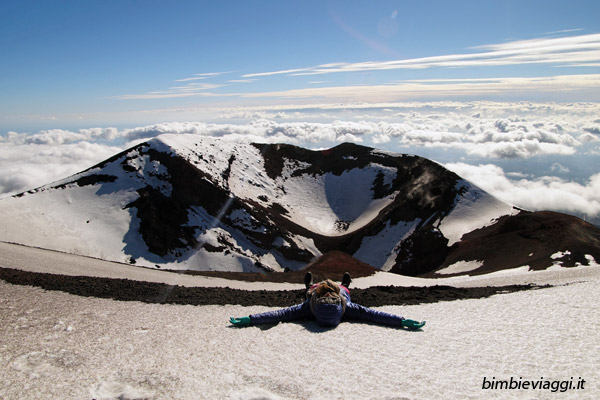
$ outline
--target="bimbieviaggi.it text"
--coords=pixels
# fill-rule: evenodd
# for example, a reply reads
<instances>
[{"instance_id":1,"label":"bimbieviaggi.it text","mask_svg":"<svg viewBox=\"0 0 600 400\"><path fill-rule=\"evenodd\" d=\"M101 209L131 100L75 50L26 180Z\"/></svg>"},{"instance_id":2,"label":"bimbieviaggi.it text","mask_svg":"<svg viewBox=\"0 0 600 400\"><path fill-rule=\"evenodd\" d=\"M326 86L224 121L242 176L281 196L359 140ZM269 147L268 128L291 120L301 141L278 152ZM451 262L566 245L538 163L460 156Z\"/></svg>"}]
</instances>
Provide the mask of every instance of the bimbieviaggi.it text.
<instances>
[{"instance_id":1,"label":"bimbieviaggi.it text","mask_svg":"<svg viewBox=\"0 0 600 400\"><path fill-rule=\"evenodd\" d=\"M507 380L496 379L496 377L489 378L483 377L482 389L497 390L547 390L553 392L565 392L569 390L584 390L585 380L580 377L576 380L572 377L568 380L551 380L542 378L535 380L530 380L519 377L518 379L511 377Z\"/></svg>"}]
</instances>

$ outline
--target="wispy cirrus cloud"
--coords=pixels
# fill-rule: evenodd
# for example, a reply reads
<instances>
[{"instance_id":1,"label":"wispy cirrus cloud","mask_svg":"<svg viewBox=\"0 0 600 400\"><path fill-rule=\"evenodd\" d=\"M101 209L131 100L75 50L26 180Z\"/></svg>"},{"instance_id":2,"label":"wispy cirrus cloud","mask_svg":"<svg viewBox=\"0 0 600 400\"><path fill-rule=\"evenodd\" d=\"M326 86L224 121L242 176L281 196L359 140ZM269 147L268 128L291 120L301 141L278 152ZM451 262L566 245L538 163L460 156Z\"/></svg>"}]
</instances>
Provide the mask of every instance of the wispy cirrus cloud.
<instances>
[{"instance_id":1,"label":"wispy cirrus cloud","mask_svg":"<svg viewBox=\"0 0 600 400\"><path fill-rule=\"evenodd\" d=\"M193 77L180 79L175 80L175 82L184 82L200 80L206 79L206 77L201 77L195 76L197 77Z\"/></svg>"},{"instance_id":2,"label":"wispy cirrus cloud","mask_svg":"<svg viewBox=\"0 0 600 400\"><path fill-rule=\"evenodd\" d=\"M581 31L584 29L580 28L577 28L573 29L568 29L546 32L547 35L558 34L570 33L575 32Z\"/></svg>"},{"instance_id":3,"label":"wispy cirrus cloud","mask_svg":"<svg viewBox=\"0 0 600 400\"><path fill-rule=\"evenodd\" d=\"M479 52L386 61L372 61L353 63L337 63L323 64L311 67L245 74L244 78L284 75L296 76L301 75L314 75L347 72L356 72L401 69L423 69L437 67L447 68L497 66L528 64L545 64L568 65L592 66L600 60L600 34L590 34L555 38L542 38L479 46L471 48Z\"/></svg>"},{"instance_id":4,"label":"wispy cirrus cloud","mask_svg":"<svg viewBox=\"0 0 600 400\"><path fill-rule=\"evenodd\" d=\"M170 90L186 92L194 92L199 91L210 90L225 86L226 85L219 84L197 83L193 83L183 86L181 86L171 87Z\"/></svg>"},{"instance_id":5,"label":"wispy cirrus cloud","mask_svg":"<svg viewBox=\"0 0 600 400\"><path fill-rule=\"evenodd\" d=\"M226 86L225 84L207 84L193 83L188 85L172 87L166 91L158 91L139 94L128 94L117 97L122 100L157 99L192 97L227 97L240 98L303 99L316 101L371 102L392 102L440 97L452 98L485 96L490 98L511 95L523 95L522 98L528 98L531 94L564 97L571 93L576 93L587 101L600 101L600 74L581 74L579 75L563 75L532 77L513 77L458 79L416 79L390 82L378 85L314 86L297 89L288 89L276 91L219 93L211 90ZM311 85L322 82L312 82Z\"/></svg>"},{"instance_id":6,"label":"wispy cirrus cloud","mask_svg":"<svg viewBox=\"0 0 600 400\"><path fill-rule=\"evenodd\" d=\"M159 99L178 98L199 96L204 97L208 97L217 96L213 93L207 91L210 90L222 87L227 85L221 84L195 83L190 83L186 85L170 87L168 91L157 91L140 94L129 94L118 96L118 99L125 100L154 99Z\"/></svg>"},{"instance_id":7,"label":"wispy cirrus cloud","mask_svg":"<svg viewBox=\"0 0 600 400\"><path fill-rule=\"evenodd\" d=\"M257 79L231 79L233 80L229 80L226 82L233 83L251 83L257 81Z\"/></svg>"},{"instance_id":8,"label":"wispy cirrus cloud","mask_svg":"<svg viewBox=\"0 0 600 400\"><path fill-rule=\"evenodd\" d=\"M528 95L532 93L552 93L564 95L570 92L587 93L590 99L600 93L600 74L587 74L585 75L561 75L546 77L512 77L477 79L441 79L409 80L380 85L329 86L323 87L315 87L269 92L241 93L237 96L249 98L264 97L295 99L309 99L318 98L331 100L352 101L396 101L421 98L475 96L501 96L511 93L519 93Z\"/></svg>"},{"instance_id":9,"label":"wispy cirrus cloud","mask_svg":"<svg viewBox=\"0 0 600 400\"><path fill-rule=\"evenodd\" d=\"M127 94L116 97L121 100L129 100L152 99L157 99L180 98L198 96L210 97L215 95L211 93L184 92L183 92L182 91L178 92L151 92L140 94Z\"/></svg>"},{"instance_id":10,"label":"wispy cirrus cloud","mask_svg":"<svg viewBox=\"0 0 600 400\"><path fill-rule=\"evenodd\" d=\"M214 83L195 82L199 80L204 80L217 77L232 72L213 72L211 73L202 73L196 74L192 77L177 79L173 82L183 83L180 85L171 87L167 90L152 91L139 94L127 94L116 96L117 99L124 100L162 99L178 98L193 97L193 96L208 97L215 96L215 94L206 91L219 88L228 85L224 84Z\"/></svg>"},{"instance_id":11,"label":"wispy cirrus cloud","mask_svg":"<svg viewBox=\"0 0 600 400\"><path fill-rule=\"evenodd\" d=\"M179 85L166 90L135 94L127 94L116 97L123 100L164 99L191 97L212 97L292 99L322 99L337 101L398 101L410 99L432 98L436 96L470 96L475 97L513 95L512 98L552 93L557 101L574 100L566 96L570 93L581 93L577 101L600 101L600 76L594 68L600 67L600 33L594 34L564 36L568 31L557 37L548 37L471 47L464 53L385 61L368 61L351 63L335 62L308 67L249 73L229 79L215 79L234 71L205 73L175 80ZM234 87L239 84L252 83L259 79L274 76L294 77L342 73L387 71L400 69L419 70L434 68L450 69L513 66L517 65L544 65L562 73L554 73L550 70L536 71L535 75L528 70L521 76L515 75L514 69L511 75L498 75L497 69L489 78L457 79L409 79L370 85L342 84L321 85L324 80L312 80L299 87L296 82L294 87L286 86L284 81L277 86L269 85L270 90L251 92L245 89L223 91L215 90L224 86ZM563 73L565 67L585 69L571 74ZM213 78L213 83L197 82ZM317 82L320 86L314 87Z\"/></svg>"},{"instance_id":12,"label":"wispy cirrus cloud","mask_svg":"<svg viewBox=\"0 0 600 400\"><path fill-rule=\"evenodd\" d=\"M196 74L192 77L174 80L177 82L185 82L189 81L202 80L210 78L218 77L218 76L231 73L232 72L226 71L228 72L222 72L204 73L200 73Z\"/></svg>"}]
</instances>

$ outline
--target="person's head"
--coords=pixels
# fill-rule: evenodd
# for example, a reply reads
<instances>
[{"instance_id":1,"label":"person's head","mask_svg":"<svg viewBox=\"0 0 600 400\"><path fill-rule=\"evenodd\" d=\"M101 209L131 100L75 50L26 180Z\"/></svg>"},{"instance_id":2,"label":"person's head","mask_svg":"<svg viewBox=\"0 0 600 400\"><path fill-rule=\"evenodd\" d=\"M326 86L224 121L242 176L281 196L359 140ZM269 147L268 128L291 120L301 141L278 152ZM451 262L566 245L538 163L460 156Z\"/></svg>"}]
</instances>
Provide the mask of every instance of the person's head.
<instances>
[{"instance_id":1,"label":"person's head","mask_svg":"<svg viewBox=\"0 0 600 400\"><path fill-rule=\"evenodd\" d=\"M320 282L314 289L312 289L310 302L311 308L317 322L323 326L329 326L336 327L341 321L341 319L345 310L345 300L344 296L340 295L340 287L334 282L328 279L328 280Z\"/></svg>"}]
</instances>

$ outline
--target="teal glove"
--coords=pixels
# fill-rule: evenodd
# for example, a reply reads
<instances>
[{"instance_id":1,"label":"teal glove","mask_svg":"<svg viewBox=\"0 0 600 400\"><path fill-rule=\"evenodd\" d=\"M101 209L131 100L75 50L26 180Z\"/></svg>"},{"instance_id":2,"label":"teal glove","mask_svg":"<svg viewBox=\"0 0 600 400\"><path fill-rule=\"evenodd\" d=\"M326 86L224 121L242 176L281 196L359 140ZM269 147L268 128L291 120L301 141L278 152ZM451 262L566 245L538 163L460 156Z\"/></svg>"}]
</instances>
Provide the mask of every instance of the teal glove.
<instances>
[{"instance_id":1,"label":"teal glove","mask_svg":"<svg viewBox=\"0 0 600 400\"><path fill-rule=\"evenodd\" d=\"M420 322L408 319L404 319L401 323L402 327L405 327L412 330L416 330L421 328L425 325L426 321Z\"/></svg>"},{"instance_id":2,"label":"teal glove","mask_svg":"<svg viewBox=\"0 0 600 400\"><path fill-rule=\"evenodd\" d=\"M230 317L230 322L235 326L241 327L248 326L251 324L251 320L250 317L244 317L238 318Z\"/></svg>"}]
</instances>

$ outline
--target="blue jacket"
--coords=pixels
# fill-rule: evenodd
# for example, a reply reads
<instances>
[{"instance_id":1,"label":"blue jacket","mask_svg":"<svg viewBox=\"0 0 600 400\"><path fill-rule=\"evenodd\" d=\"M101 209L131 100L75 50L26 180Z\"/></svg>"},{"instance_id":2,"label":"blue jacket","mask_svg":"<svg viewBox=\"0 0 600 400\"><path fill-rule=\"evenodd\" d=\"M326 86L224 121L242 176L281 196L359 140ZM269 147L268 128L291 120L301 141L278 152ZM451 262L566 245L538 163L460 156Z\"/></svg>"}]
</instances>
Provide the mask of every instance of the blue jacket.
<instances>
[{"instance_id":1,"label":"blue jacket","mask_svg":"<svg viewBox=\"0 0 600 400\"><path fill-rule=\"evenodd\" d=\"M404 318L396 315L371 309L355 303L351 302L350 296L348 290L344 288L340 292L346 299L345 311L342 314L340 305L339 318L333 318L329 315L316 315L311 311L310 300L304 302L287 308L251 315L250 316L253 325L304 320L317 320L318 324L329 326L336 326L342 320L347 320L360 321L396 327L400 327ZM314 311L319 314L319 309Z\"/></svg>"}]
</instances>

